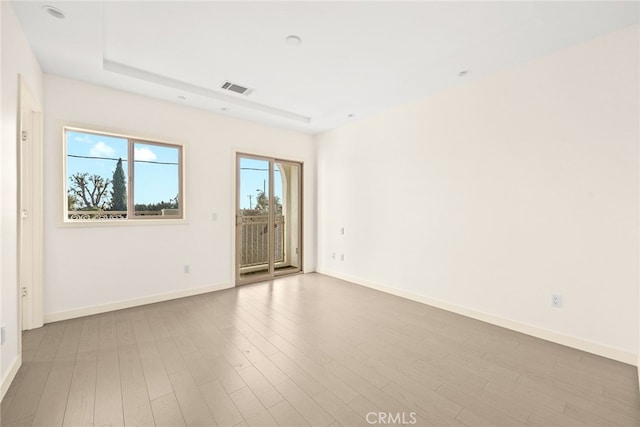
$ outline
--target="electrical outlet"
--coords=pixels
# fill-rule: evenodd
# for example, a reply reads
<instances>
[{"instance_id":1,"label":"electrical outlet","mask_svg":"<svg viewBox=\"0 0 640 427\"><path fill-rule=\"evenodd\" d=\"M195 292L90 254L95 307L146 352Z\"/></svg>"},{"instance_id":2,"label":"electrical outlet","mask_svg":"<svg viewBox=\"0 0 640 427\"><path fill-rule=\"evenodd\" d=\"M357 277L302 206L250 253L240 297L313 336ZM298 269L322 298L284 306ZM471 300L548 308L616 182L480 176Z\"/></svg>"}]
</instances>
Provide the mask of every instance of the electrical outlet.
<instances>
[{"instance_id":1,"label":"electrical outlet","mask_svg":"<svg viewBox=\"0 0 640 427\"><path fill-rule=\"evenodd\" d=\"M562 307L562 297L561 295L553 294L551 298L551 306L555 308L559 308Z\"/></svg>"},{"instance_id":2,"label":"electrical outlet","mask_svg":"<svg viewBox=\"0 0 640 427\"><path fill-rule=\"evenodd\" d=\"M344 235L345 233L345 228L343 227L341 227L340 232L341 235Z\"/></svg>"},{"instance_id":3,"label":"electrical outlet","mask_svg":"<svg viewBox=\"0 0 640 427\"><path fill-rule=\"evenodd\" d=\"M188 265L184 265L184 273L186 274L190 273L190 266Z\"/></svg>"},{"instance_id":4,"label":"electrical outlet","mask_svg":"<svg viewBox=\"0 0 640 427\"><path fill-rule=\"evenodd\" d=\"M0 345L4 344L6 340L6 325L2 325L0 328Z\"/></svg>"},{"instance_id":5,"label":"electrical outlet","mask_svg":"<svg viewBox=\"0 0 640 427\"><path fill-rule=\"evenodd\" d=\"M334 251L332 254L332 259L336 259L336 254Z\"/></svg>"},{"instance_id":6,"label":"electrical outlet","mask_svg":"<svg viewBox=\"0 0 640 427\"><path fill-rule=\"evenodd\" d=\"M341 254L340 259L342 261L344 261L345 257L344 254Z\"/></svg>"}]
</instances>

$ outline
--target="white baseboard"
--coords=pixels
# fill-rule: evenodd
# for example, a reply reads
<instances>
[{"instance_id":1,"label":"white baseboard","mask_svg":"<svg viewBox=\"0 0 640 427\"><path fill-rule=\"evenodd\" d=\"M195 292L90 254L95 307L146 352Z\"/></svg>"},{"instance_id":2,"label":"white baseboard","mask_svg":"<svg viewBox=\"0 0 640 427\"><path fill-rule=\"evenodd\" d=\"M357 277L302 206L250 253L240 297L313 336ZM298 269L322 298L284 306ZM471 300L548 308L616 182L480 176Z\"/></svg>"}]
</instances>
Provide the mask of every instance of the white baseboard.
<instances>
[{"instance_id":1,"label":"white baseboard","mask_svg":"<svg viewBox=\"0 0 640 427\"><path fill-rule=\"evenodd\" d=\"M18 371L22 364L21 355L18 355L14 360L11 365L6 375L2 378L1 391L1 397L0 401L3 400L8 390Z\"/></svg>"},{"instance_id":2,"label":"white baseboard","mask_svg":"<svg viewBox=\"0 0 640 427\"><path fill-rule=\"evenodd\" d=\"M552 342L574 348L614 360L640 367L639 355L628 351L556 332L489 314L424 296L415 294L359 278L328 270L318 269L318 273L333 277L387 293L435 307L512 330Z\"/></svg>"},{"instance_id":3,"label":"white baseboard","mask_svg":"<svg viewBox=\"0 0 640 427\"><path fill-rule=\"evenodd\" d=\"M48 323L103 313L118 310L149 304L202 294L233 287L228 284L218 284L195 288L154 295L127 300L118 301L110 303L86 307L59 312L44 314L44 322Z\"/></svg>"}]
</instances>

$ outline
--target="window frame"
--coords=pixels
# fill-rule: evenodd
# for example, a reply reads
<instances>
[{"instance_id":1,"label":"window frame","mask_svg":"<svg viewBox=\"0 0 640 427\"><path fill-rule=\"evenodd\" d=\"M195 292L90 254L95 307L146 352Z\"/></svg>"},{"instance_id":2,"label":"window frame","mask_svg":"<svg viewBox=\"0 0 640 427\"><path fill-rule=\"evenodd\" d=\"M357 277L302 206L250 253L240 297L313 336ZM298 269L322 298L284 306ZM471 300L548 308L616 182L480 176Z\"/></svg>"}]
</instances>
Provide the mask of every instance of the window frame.
<instances>
[{"instance_id":1,"label":"window frame","mask_svg":"<svg viewBox=\"0 0 640 427\"><path fill-rule=\"evenodd\" d=\"M97 126L88 126L65 124L61 124L61 146L62 162L61 167L62 195L61 199L62 205L60 211L62 213L60 226L108 226L121 225L126 226L148 224L158 225L163 224L187 224L187 213L185 197L185 157L186 145L180 142L152 137L133 135L129 133L107 130ZM67 131L127 139L127 166L126 170L127 176L127 218L91 219L76 220L70 219L67 199L69 186L68 168L67 164L68 154ZM168 148L178 149L178 203L179 215L164 217L157 215L135 215L134 197L135 193L135 162L128 160L134 158L134 148L136 144L153 145Z\"/></svg>"}]
</instances>

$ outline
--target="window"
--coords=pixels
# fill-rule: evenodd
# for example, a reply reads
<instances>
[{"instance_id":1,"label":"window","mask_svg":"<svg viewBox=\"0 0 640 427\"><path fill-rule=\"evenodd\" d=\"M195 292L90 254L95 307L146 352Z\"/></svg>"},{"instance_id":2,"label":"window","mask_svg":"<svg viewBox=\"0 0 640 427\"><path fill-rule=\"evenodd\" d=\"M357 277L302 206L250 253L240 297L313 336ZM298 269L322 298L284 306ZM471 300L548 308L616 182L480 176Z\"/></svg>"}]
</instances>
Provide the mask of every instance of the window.
<instances>
[{"instance_id":1,"label":"window","mask_svg":"<svg viewBox=\"0 0 640 427\"><path fill-rule=\"evenodd\" d=\"M65 189L66 199L64 216L65 222L85 222L124 221L154 219L183 219L184 210L182 169L183 167L183 147L179 145L139 139L126 136L74 128L64 127L65 167Z\"/></svg>"}]
</instances>

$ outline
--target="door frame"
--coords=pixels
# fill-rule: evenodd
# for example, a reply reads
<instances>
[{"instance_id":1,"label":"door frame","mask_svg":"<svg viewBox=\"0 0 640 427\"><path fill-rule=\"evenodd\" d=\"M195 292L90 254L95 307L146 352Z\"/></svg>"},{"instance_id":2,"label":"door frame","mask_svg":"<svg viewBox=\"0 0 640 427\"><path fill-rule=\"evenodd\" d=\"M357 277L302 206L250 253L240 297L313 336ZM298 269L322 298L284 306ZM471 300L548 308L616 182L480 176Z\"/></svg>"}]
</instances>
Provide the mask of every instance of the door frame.
<instances>
[{"instance_id":1,"label":"door frame","mask_svg":"<svg viewBox=\"0 0 640 427\"><path fill-rule=\"evenodd\" d=\"M20 75L18 77L19 91L18 95L19 105L17 133L17 151L18 161L17 180L18 186L17 199L17 225L18 287L17 291L20 331L43 327L43 266L44 262L43 223L43 109ZM30 283L24 283L24 277L31 276ZM29 114L31 120L24 120L24 114ZM23 139L23 131L27 132L25 141ZM29 144L27 150L24 144ZM22 215L26 211L26 218ZM22 344L20 339L20 349Z\"/></svg>"},{"instance_id":2,"label":"door frame","mask_svg":"<svg viewBox=\"0 0 640 427\"><path fill-rule=\"evenodd\" d=\"M232 150L233 166L233 188L231 193L232 205L231 226L232 224L232 250L231 254L232 268L232 282L233 286L241 286L253 283L272 280L279 277L304 273L304 162L298 160L284 159L270 155L250 153L245 151ZM240 277L240 265L236 262L239 245L238 221L240 172L239 159L242 157L273 162L275 172L275 163L287 163L293 165L298 165L300 169L298 187L299 219L298 244L299 252L298 260L299 266L298 270L291 272L278 274L275 270L274 265L270 265L268 275L259 277L254 280L242 280ZM273 223L274 208L273 204L274 186L273 174L270 170L269 195L269 201L270 205L269 212L270 223ZM271 230L269 240L270 249L274 247L274 234Z\"/></svg>"}]
</instances>

